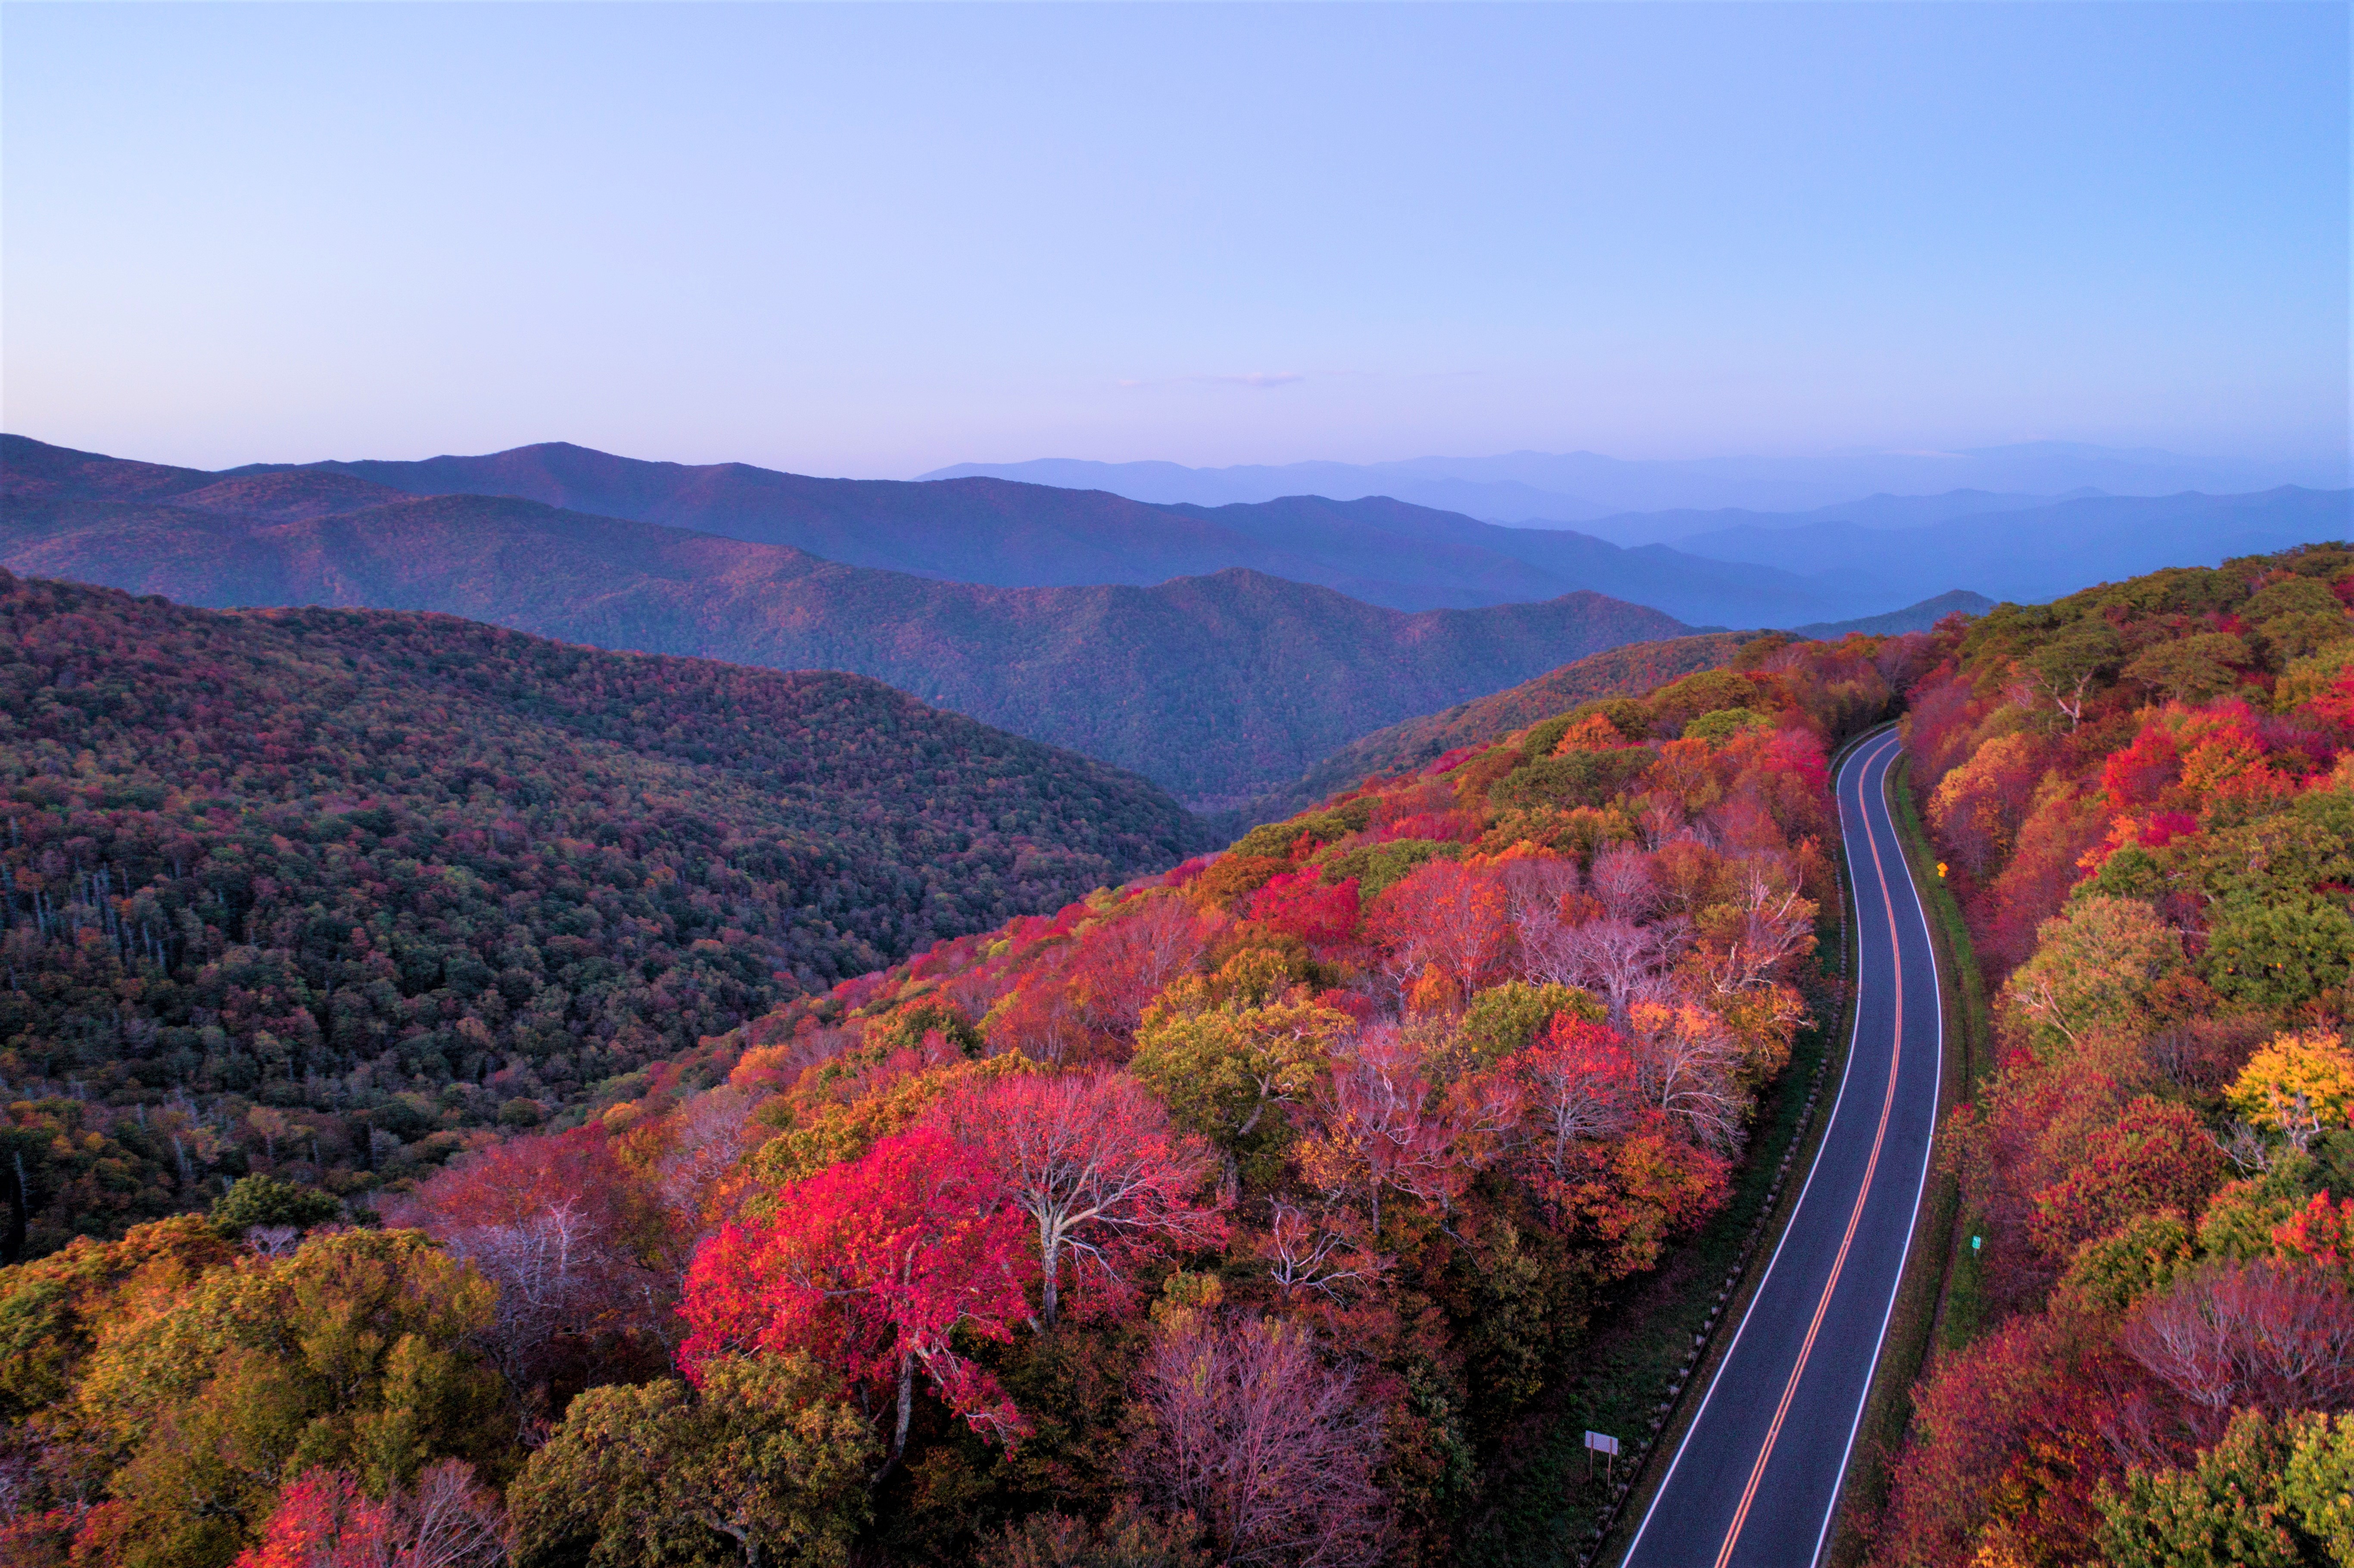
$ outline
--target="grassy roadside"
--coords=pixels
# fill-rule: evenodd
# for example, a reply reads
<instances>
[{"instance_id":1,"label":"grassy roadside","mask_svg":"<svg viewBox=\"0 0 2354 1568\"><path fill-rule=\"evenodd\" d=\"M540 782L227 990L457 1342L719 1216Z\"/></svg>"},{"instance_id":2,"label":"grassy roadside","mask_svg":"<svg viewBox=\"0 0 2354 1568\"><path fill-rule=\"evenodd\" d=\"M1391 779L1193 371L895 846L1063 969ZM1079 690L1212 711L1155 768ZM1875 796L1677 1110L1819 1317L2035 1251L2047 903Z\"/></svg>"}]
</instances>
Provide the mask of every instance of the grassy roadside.
<instances>
[{"instance_id":1,"label":"grassy roadside","mask_svg":"<svg viewBox=\"0 0 2354 1568\"><path fill-rule=\"evenodd\" d=\"M1652 1460L1672 1451L1731 1336L1716 1331L1737 1319L1758 1282L1829 1119L1826 1088L1843 1066L1851 1034L1852 893L1840 865L1841 907L1837 919L1818 922L1819 951L1832 1002L1794 1042L1791 1063L1762 1097L1753 1132L1753 1155L1734 1174L1730 1202L1653 1274L1596 1303L1596 1320L1613 1324L1578 1351L1578 1368L1544 1400L1526 1457L1495 1485L1496 1499L1469 1532L1456 1561L1500 1568L1543 1568L1611 1561L1622 1551L1666 1466ZM1588 1428L1617 1435L1624 1446L1614 1486L1598 1471L1589 1479L1582 1434ZM1833 759L1834 773L1849 749L1870 736L1858 736Z\"/></svg>"},{"instance_id":2,"label":"grassy roadside","mask_svg":"<svg viewBox=\"0 0 2354 1568\"><path fill-rule=\"evenodd\" d=\"M1876 1517L1885 1503L1892 1463L1912 1419L1912 1391L1935 1354L1969 1342L1983 1314L1978 1258L1970 1249L1956 1182L1934 1164L1905 1271L1843 1489L1840 1521L1827 1562L1830 1568L1853 1568L1864 1561L1868 1547L1856 1521ZM1992 1030L1970 937L1920 821L1907 757L1890 772L1892 815L1928 922L1944 1007L1944 1053L1939 1097L1940 1123L1992 1066Z\"/></svg>"}]
</instances>

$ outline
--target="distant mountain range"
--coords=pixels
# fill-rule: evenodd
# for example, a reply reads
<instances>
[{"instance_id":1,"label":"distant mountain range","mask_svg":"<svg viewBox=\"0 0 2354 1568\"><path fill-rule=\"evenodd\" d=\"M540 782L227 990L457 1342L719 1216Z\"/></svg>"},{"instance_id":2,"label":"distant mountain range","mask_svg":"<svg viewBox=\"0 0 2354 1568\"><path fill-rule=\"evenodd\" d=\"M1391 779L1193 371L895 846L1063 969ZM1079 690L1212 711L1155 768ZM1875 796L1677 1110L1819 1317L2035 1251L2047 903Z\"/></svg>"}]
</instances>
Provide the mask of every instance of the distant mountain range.
<instances>
[{"instance_id":1,"label":"distant mountain range","mask_svg":"<svg viewBox=\"0 0 2354 1568\"><path fill-rule=\"evenodd\" d=\"M754 543L789 546L831 561L1002 587L1149 584L1237 567L1334 588L1365 602L1410 610L1536 601L1585 588L1653 606L1687 621L1776 625L1895 609L1903 599L1854 598L1851 584L1828 593L1797 577L1670 552L1629 552L1579 533L1511 529L1382 497L1338 503L1314 495L1217 507L1148 505L1116 494L982 478L923 482L813 479L739 464L692 466L625 459L562 442L475 457L255 466L228 471L243 479L297 472L369 483L410 495L477 494L534 500L577 512L668 524Z\"/></svg>"},{"instance_id":2,"label":"distant mountain range","mask_svg":"<svg viewBox=\"0 0 2354 1568\"><path fill-rule=\"evenodd\" d=\"M1225 806L1285 782L1358 735L1502 687L1599 649L1687 630L1661 611L1583 591L1538 602L1412 614L1356 601L1331 589L1236 568L1144 586L1001 587L949 582L822 560L801 550L498 496L410 496L340 468L205 472L115 460L0 437L0 564L24 574L90 581L207 606L319 604L437 610L608 648L701 655L779 669L837 669L874 676L940 706L1140 772L1200 806Z\"/></svg>"},{"instance_id":3,"label":"distant mountain range","mask_svg":"<svg viewBox=\"0 0 2354 1568\"><path fill-rule=\"evenodd\" d=\"M1853 503L1860 495L1904 502L1975 492L1996 504L2030 504L2094 493L2125 495L2244 493L2288 485L2344 489L2349 480L2344 461L2265 462L2192 457L2159 450L2047 441L1946 451L1859 452L1800 458L1743 457L1662 461L1625 461L1590 452L1518 452L1486 458L1427 458L1369 464L1319 462L1201 469L1163 462L1109 463L1058 459L1007 463L967 463L934 471L924 479L988 476L1073 489L1100 489L1148 503L1216 505L1312 493L1343 501L1378 494L1499 523L1579 523L1599 536L1623 545L1662 542L1674 536L1648 531L1625 515L1669 511L1735 509L1793 514Z\"/></svg>"},{"instance_id":4,"label":"distant mountain range","mask_svg":"<svg viewBox=\"0 0 2354 1568\"><path fill-rule=\"evenodd\" d=\"M1536 601L1583 589L1651 606L1692 625L1797 627L1878 617L1955 589L2031 602L2168 565L2202 565L2351 533L2349 493L2279 489L2258 495L2080 496L2053 502L2019 490L1874 495L1792 514L1723 508L1615 517L1579 530L1509 527L1390 497L1296 496L1218 505L1150 504L1122 495L982 477L917 482L814 479L739 464L695 466L643 461L557 442L477 457L260 466L229 471L240 479L288 472L365 482L409 495L494 494L798 549L832 561L1006 588L1156 583L1240 567L1407 611ZM2006 475L2056 477L2077 471L2152 481L2229 466L2090 448L2001 449L1983 460Z\"/></svg>"}]
</instances>

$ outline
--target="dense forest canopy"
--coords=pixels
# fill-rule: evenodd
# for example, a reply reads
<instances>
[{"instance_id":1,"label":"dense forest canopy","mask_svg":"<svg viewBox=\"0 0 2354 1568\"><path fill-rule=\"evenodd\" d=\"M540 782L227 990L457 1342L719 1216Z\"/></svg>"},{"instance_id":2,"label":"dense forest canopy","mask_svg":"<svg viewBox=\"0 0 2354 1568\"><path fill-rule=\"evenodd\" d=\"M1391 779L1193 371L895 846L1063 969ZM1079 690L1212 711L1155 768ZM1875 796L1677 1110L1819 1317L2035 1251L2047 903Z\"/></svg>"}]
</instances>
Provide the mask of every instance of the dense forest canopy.
<instances>
[{"instance_id":1,"label":"dense forest canopy","mask_svg":"<svg viewBox=\"0 0 2354 1568\"><path fill-rule=\"evenodd\" d=\"M2036 606L2005 606L1959 630L1943 663L1914 688L1906 724L1916 786L1993 994L1998 1063L1940 1136L1984 1258L1965 1276L1967 1309L1916 1396L1916 1420L1874 1548L1889 1568L2020 1564L2323 1563L2354 1559L2354 1063L2347 1036L2354 914L2354 551L2338 544L2157 574Z\"/></svg>"},{"instance_id":2,"label":"dense forest canopy","mask_svg":"<svg viewBox=\"0 0 2354 1568\"><path fill-rule=\"evenodd\" d=\"M1172 800L1140 779L927 707L868 679L601 652L436 616L323 609L217 615L107 590L0 577L0 1075L9 1100L10 1256L204 1202L256 1164L347 1192L425 1169L502 1127L631 1092L634 1075L807 990L1178 860L1193 828Z\"/></svg>"},{"instance_id":3,"label":"dense forest canopy","mask_svg":"<svg viewBox=\"0 0 2354 1568\"><path fill-rule=\"evenodd\" d=\"M1497 1470L1598 1325L1726 1196L1797 1032L1838 1005L1819 943L1839 898L1826 756L1842 736L1882 716L1939 642L1762 643L1639 698L1606 698L1386 777L1205 856L799 996L666 1064L582 1126L534 1131L385 1182L369 1229L342 1225L282 1145L215 1209L73 1245L0 1276L0 1400L20 1552L168 1568L258 1567L429 1545L449 1563L489 1563L502 1530L518 1563L1443 1563L1469 1546Z\"/></svg>"}]
</instances>

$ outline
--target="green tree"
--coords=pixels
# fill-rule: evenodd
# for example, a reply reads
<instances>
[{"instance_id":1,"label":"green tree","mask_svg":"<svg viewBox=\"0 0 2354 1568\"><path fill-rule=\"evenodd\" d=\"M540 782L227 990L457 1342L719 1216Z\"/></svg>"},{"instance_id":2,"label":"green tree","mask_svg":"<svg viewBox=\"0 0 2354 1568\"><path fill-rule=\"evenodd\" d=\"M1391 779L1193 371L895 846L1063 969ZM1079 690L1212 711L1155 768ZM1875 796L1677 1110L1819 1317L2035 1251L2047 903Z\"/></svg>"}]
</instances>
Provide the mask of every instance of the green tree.
<instances>
[{"instance_id":1,"label":"green tree","mask_svg":"<svg viewBox=\"0 0 2354 1568\"><path fill-rule=\"evenodd\" d=\"M2031 1043L2045 1055L2105 1027L2131 1027L2143 1018L2149 994L2158 982L2180 969L2184 961L2180 943L2150 905L2138 900L2092 896L2079 899L2066 913L2041 926L2034 955L2016 971L2009 986L2009 998L2029 1022Z\"/></svg>"},{"instance_id":2,"label":"green tree","mask_svg":"<svg viewBox=\"0 0 2354 1568\"><path fill-rule=\"evenodd\" d=\"M2179 703L2202 703L2231 691L2240 682L2238 671L2251 661L2248 649L2240 638L2225 633L2204 633L2155 644L2135 658L2125 669L2126 675L2145 683Z\"/></svg>"},{"instance_id":3,"label":"green tree","mask_svg":"<svg viewBox=\"0 0 2354 1568\"><path fill-rule=\"evenodd\" d=\"M864 1483L881 1450L872 1422L833 1394L837 1383L804 1354L706 1361L700 1391L676 1381L593 1388L574 1400L560 1428L532 1457L509 1494L517 1560L525 1568L585 1561L603 1568L669 1565L841 1564L869 1514Z\"/></svg>"},{"instance_id":4,"label":"green tree","mask_svg":"<svg viewBox=\"0 0 2354 1568\"><path fill-rule=\"evenodd\" d=\"M2236 1414L2222 1439L2188 1468L2129 1471L2122 1492L2105 1488L2098 1499L2104 1519L2097 1536L2106 1568L2312 1568L2334 1561L2305 1530L2282 1494L2281 1478L2290 1455L2288 1433L2256 1411Z\"/></svg>"},{"instance_id":5,"label":"green tree","mask_svg":"<svg viewBox=\"0 0 2354 1568\"><path fill-rule=\"evenodd\" d=\"M2354 920L2335 902L2309 893L2295 893L2266 902L2243 897L2226 901L2213 911L2208 948L2201 965L2209 983L2223 997L2275 1012L2285 1012L2330 991L2345 986L2354 967Z\"/></svg>"},{"instance_id":6,"label":"green tree","mask_svg":"<svg viewBox=\"0 0 2354 1568\"><path fill-rule=\"evenodd\" d=\"M1347 1014L1309 1001L1279 1001L1258 1006L1213 1005L1201 980L1182 981L1146 1011L1130 1067L1137 1077L1163 1099L1174 1123L1206 1139L1220 1153L1228 1192L1236 1191L1246 1173L1257 1179L1270 1171L1292 1131L1284 1107L1301 1100L1313 1087L1326 1062L1331 1044L1352 1025Z\"/></svg>"},{"instance_id":7,"label":"green tree","mask_svg":"<svg viewBox=\"0 0 2354 1568\"><path fill-rule=\"evenodd\" d=\"M189 1568L223 1563L268 1517L281 1484L317 1466L352 1469L373 1496L412 1481L429 1461L456 1456L495 1469L508 1441L497 1418L497 1382L467 1342L490 1325L496 1290L470 1266L450 1258L419 1232L352 1231L315 1236L282 1261L248 1260L207 1273L179 1298L104 1338L88 1360L77 1393L90 1436L124 1456L108 1488L122 1507L121 1561L129 1568Z\"/></svg>"},{"instance_id":8,"label":"green tree","mask_svg":"<svg viewBox=\"0 0 2354 1568\"><path fill-rule=\"evenodd\" d=\"M2179 1210L2165 1209L2132 1219L2112 1234L2080 1245L2055 1289L2055 1298L2074 1306L2121 1313L2141 1298L2167 1286L2193 1261L2192 1231Z\"/></svg>"},{"instance_id":9,"label":"green tree","mask_svg":"<svg viewBox=\"0 0 2354 1568\"><path fill-rule=\"evenodd\" d=\"M1490 1065L1532 1041L1564 1011L1588 1022L1606 1022L1607 1010L1593 997L1575 988L1553 984L1534 986L1520 981L1511 981L1476 993L1460 1022L1458 1046L1476 1065Z\"/></svg>"},{"instance_id":10,"label":"green tree","mask_svg":"<svg viewBox=\"0 0 2354 1568\"><path fill-rule=\"evenodd\" d=\"M2084 708L2095 683L2115 670L2123 652L2123 642L2105 620L2087 617L2041 644L2020 662L2019 669L2047 701L2075 727L2081 723Z\"/></svg>"},{"instance_id":11,"label":"green tree","mask_svg":"<svg viewBox=\"0 0 2354 1568\"><path fill-rule=\"evenodd\" d=\"M251 1228L286 1226L301 1231L336 1219L345 1212L342 1202L331 1194L261 1173L243 1177L211 1208L209 1222L227 1237L241 1237Z\"/></svg>"},{"instance_id":12,"label":"green tree","mask_svg":"<svg viewBox=\"0 0 2354 1568\"><path fill-rule=\"evenodd\" d=\"M2323 1545L2331 1563L2354 1563L2354 1415L2310 1414L2295 1418L2291 1425L2294 1442L2281 1481L2282 1498L2305 1531Z\"/></svg>"}]
</instances>

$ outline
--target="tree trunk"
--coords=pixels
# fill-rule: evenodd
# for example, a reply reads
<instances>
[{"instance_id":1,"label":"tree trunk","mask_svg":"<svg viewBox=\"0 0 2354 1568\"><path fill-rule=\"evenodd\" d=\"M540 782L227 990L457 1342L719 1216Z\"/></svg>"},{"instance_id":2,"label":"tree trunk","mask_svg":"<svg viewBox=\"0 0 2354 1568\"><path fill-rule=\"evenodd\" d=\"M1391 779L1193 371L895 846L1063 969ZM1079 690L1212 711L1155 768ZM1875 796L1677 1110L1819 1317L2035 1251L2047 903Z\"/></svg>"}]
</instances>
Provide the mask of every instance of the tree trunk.
<instances>
[{"instance_id":1,"label":"tree trunk","mask_svg":"<svg viewBox=\"0 0 2354 1568\"><path fill-rule=\"evenodd\" d=\"M1041 1237L1043 1270L1042 1315L1045 1325L1050 1331L1057 1326L1059 1304L1059 1246L1057 1239L1050 1238L1045 1226L1041 1225Z\"/></svg>"},{"instance_id":2,"label":"tree trunk","mask_svg":"<svg viewBox=\"0 0 2354 1568\"><path fill-rule=\"evenodd\" d=\"M903 1351L896 1401L895 1431L890 1456L890 1462L895 1466L903 1458L911 1419L913 1389L915 1372L915 1356L912 1350Z\"/></svg>"}]
</instances>

